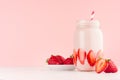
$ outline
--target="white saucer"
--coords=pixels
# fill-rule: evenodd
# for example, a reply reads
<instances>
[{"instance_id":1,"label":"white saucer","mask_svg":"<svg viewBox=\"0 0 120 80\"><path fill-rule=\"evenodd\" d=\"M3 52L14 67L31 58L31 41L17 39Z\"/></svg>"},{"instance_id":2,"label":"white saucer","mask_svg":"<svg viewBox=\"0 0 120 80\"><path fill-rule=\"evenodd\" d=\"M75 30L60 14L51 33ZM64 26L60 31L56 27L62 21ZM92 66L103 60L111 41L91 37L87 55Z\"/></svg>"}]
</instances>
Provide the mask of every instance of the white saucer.
<instances>
[{"instance_id":1,"label":"white saucer","mask_svg":"<svg viewBox=\"0 0 120 80\"><path fill-rule=\"evenodd\" d=\"M75 68L75 66L73 65L47 65L47 68L51 70L63 70L61 71L68 70L74 70Z\"/></svg>"}]
</instances>

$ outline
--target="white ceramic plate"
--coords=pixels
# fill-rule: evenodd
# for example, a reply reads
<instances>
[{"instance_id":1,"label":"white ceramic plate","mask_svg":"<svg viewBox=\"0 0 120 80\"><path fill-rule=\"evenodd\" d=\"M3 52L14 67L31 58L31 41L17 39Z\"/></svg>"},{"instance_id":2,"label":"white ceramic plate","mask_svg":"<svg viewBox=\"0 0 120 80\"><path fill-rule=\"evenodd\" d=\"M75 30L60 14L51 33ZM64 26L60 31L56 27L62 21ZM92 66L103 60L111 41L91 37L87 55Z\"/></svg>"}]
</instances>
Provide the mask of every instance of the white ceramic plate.
<instances>
[{"instance_id":1,"label":"white ceramic plate","mask_svg":"<svg viewBox=\"0 0 120 80\"><path fill-rule=\"evenodd\" d=\"M73 65L47 65L47 68L51 70L74 70L75 68L75 66Z\"/></svg>"}]
</instances>

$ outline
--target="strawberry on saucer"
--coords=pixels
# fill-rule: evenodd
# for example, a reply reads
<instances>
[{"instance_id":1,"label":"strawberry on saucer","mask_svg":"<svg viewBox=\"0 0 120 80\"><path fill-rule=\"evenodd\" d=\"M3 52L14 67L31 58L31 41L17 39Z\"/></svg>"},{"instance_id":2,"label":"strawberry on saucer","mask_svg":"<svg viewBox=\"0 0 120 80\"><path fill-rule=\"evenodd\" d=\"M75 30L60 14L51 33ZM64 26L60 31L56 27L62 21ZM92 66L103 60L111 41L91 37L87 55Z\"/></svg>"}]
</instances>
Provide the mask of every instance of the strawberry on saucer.
<instances>
[{"instance_id":1,"label":"strawberry on saucer","mask_svg":"<svg viewBox=\"0 0 120 80\"><path fill-rule=\"evenodd\" d=\"M48 65L46 66L51 70L74 70L75 68L73 62L73 57L69 57L65 59L63 56L59 55L50 55L52 56L48 59L47 60Z\"/></svg>"}]
</instances>

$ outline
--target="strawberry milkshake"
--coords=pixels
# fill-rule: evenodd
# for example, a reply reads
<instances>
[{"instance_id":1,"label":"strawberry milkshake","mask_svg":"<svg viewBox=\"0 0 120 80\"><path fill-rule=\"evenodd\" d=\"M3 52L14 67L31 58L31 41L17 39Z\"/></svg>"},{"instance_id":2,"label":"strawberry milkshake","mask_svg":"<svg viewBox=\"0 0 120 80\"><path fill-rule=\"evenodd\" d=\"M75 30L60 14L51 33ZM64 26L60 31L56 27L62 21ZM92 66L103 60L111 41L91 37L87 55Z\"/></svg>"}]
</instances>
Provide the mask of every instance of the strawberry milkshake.
<instances>
[{"instance_id":1,"label":"strawberry milkshake","mask_svg":"<svg viewBox=\"0 0 120 80\"><path fill-rule=\"evenodd\" d=\"M82 71L91 71L95 70L94 67L96 60L96 53L104 51L103 50L103 36L102 32L99 27L100 25L99 21L97 20L92 20L88 21L84 20L80 20L82 21L79 21L74 34L74 54L75 52L74 57L75 57L74 62L76 66L76 69Z\"/></svg>"}]
</instances>

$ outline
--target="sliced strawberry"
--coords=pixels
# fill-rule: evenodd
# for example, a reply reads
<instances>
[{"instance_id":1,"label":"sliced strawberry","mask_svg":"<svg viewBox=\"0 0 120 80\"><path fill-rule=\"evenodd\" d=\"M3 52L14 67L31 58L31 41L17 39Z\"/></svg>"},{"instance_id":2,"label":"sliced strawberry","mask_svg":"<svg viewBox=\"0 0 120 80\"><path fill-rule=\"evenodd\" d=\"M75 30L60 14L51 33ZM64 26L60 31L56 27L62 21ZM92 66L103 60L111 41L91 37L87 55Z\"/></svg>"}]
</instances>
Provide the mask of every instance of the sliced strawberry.
<instances>
[{"instance_id":1,"label":"sliced strawberry","mask_svg":"<svg viewBox=\"0 0 120 80\"><path fill-rule=\"evenodd\" d=\"M76 67L77 65L77 53L75 49L73 51L73 62Z\"/></svg>"},{"instance_id":2,"label":"sliced strawberry","mask_svg":"<svg viewBox=\"0 0 120 80\"><path fill-rule=\"evenodd\" d=\"M108 65L108 62L106 60L101 58L102 59L97 60L95 66L95 71L98 73L100 73L106 69Z\"/></svg>"},{"instance_id":3,"label":"sliced strawberry","mask_svg":"<svg viewBox=\"0 0 120 80\"><path fill-rule=\"evenodd\" d=\"M67 58L66 60L65 58L64 64L73 64L73 58Z\"/></svg>"},{"instance_id":4,"label":"sliced strawberry","mask_svg":"<svg viewBox=\"0 0 120 80\"><path fill-rule=\"evenodd\" d=\"M78 58L81 64L84 65L86 57L86 51L82 50L84 49L79 48L78 51Z\"/></svg>"},{"instance_id":5,"label":"sliced strawberry","mask_svg":"<svg viewBox=\"0 0 120 80\"><path fill-rule=\"evenodd\" d=\"M109 59L108 62L108 66L104 72L107 73L114 73L118 71L117 67L112 60Z\"/></svg>"},{"instance_id":6,"label":"sliced strawberry","mask_svg":"<svg viewBox=\"0 0 120 80\"><path fill-rule=\"evenodd\" d=\"M104 56L102 50L100 50L97 52L96 59L97 60L100 58L104 58Z\"/></svg>"},{"instance_id":7,"label":"sliced strawberry","mask_svg":"<svg viewBox=\"0 0 120 80\"><path fill-rule=\"evenodd\" d=\"M52 55L51 56L47 61L49 65L54 65L52 64L57 65L59 64L57 57L56 59L56 56Z\"/></svg>"},{"instance_id":8,"label":"sliced strawberry","mask_svg":"<svg viewBox=\"0 0 120 80\"><path fill-rule=\"evenodd\" d=\"M65 60L66 59L62 56L58 55L56 55L57 61L58 59L59 64L63 64Z\"/></svg>"},{"instance_id":9,"label":"sliced strawberry","mask_svg":"<svg viewBox=\"0 0 120 80\"><path fill-rule=\"evenodd\" d=\"M94 66L96 62L96 58L94 53L93 50L90 50L87 55L87 60L90 66Z\"/></svg>"}]
</instances>

